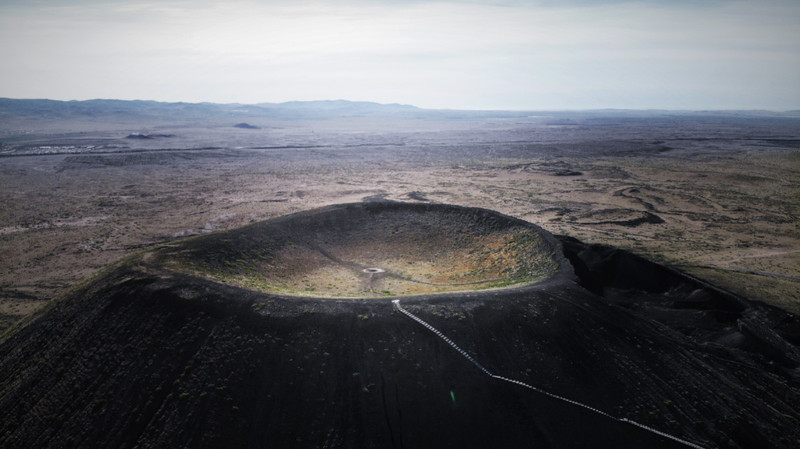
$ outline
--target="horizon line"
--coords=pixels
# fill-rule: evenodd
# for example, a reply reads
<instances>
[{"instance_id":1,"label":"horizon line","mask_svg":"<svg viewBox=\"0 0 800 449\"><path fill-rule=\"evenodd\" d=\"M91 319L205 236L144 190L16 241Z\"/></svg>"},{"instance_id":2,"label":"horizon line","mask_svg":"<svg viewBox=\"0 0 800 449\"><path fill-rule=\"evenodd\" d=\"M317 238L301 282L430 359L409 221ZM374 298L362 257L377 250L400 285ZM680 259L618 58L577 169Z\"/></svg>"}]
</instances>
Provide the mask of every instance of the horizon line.
<instances>
[{"instance_id":1,"label":"horizon line","mask_svg":"<svg viewBox=\"0 0 800 449\"><path fill-rule=\"evenodd\" d=\"M20 98L0 96L0 100L27 101L49 101L65 103L76 103L98 101L139 102L157 103L166 105L175 104L210 105L233 106L238 105L245 106L284 105L292 103L363 103L384 106L398 106L430 111L477 112L591 112L614 111L663 112L760 112L783 113L800 112L800 106L788 109L770 109L754 107L720 108L709 107L692 108L638 107L597 107L575 108L463 108L437 107L423 107L407 103L393 102L383 102L368 100L353 100L341 98L333 99L301 100L291 100L275 102L265 101L249 103L235 102L189 101L176 101L145 99L139 98L134 99L108 98L99 97L86 99L72 99L66 100L42 97L38 98Z\"/></svg>"}]
</instances>

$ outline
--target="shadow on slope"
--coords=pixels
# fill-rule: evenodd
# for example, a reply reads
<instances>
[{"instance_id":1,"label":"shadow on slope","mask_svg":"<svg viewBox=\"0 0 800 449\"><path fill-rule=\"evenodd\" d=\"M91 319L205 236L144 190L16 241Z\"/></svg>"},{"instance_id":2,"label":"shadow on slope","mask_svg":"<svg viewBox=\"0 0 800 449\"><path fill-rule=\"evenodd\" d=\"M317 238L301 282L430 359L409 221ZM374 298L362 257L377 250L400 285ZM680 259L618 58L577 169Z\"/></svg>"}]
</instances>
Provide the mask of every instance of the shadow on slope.
<instances>
[{"instance_id":1,"label":"shadow on slope","mask_svg":"<svg viewBox=\"0 0 800 449\"><path fill-rule=\"evenodd\" d=\"M396 448L571 447L598 448L683 447L676 442L540 394L489 378L435 335L396 311L388 298L334 299L291 297L263 293L165 269L151 251L128 261L54 303L44 314L0 343L0 444L4 447L166 447L185 448L264 447ZM710 448L794 447L800 435L796 422L800 393L794 355L799 320L793 315L728 294L698 280L624 252L564 239L565 254L575 266L576 277L561 257L561 271L545 282L516 288L400 298L404 308L439 329L490 371L590 405L617 417L624 417Z\"/></svg>"}]
</instances>

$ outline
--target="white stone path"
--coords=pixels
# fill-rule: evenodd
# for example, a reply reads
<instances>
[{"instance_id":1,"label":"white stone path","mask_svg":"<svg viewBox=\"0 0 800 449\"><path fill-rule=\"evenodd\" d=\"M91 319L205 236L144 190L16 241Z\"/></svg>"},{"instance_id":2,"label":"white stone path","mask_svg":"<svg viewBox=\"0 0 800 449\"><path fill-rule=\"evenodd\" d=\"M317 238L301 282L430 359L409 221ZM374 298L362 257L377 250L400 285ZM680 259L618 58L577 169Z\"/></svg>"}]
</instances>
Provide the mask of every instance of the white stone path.
<instances>
[{"instance_id":1,"label":"white stone path","mask_svg":"<svg viewBox=\"0 0 800 449\"><path fill-rule=\"evenodd\" d=\"M545 395L591 411L616 421L627 423L645 430L652 433L696 449L706 449L696 444L629 419L617 417L603 411L590 406L544 390L520 381L493 374L458 346L446 336L429 324L411 313L401 306L400 300L396 299L392 302L398 311L415 321L435 334L458 352L489 377L521 386Z\"/></svg>"}]
</instances>

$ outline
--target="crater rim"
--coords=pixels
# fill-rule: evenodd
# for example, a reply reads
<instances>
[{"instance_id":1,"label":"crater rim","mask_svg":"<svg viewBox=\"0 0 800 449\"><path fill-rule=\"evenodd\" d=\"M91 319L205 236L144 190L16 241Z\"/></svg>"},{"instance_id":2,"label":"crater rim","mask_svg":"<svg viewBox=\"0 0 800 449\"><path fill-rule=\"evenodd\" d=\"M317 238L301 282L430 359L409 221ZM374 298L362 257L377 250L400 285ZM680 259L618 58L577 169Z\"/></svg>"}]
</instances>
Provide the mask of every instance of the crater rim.
<instances>
[{"instance_id":1,"label":"crater rim","mask_svg":"<svg viewBox=\"0 0 800 449\"><path fill-rule=\"evenodd\" d=\"M562 254L560 241L536 224L487 209L438 203L428 204L381 201L330 205L282 216L227 231L197 236L171 243L157 254L158 262L166 268L219 283L286 298L333 300L371 300L474 293L525 288L551 279L569 265Z\"/></svg>"}]
</instances>

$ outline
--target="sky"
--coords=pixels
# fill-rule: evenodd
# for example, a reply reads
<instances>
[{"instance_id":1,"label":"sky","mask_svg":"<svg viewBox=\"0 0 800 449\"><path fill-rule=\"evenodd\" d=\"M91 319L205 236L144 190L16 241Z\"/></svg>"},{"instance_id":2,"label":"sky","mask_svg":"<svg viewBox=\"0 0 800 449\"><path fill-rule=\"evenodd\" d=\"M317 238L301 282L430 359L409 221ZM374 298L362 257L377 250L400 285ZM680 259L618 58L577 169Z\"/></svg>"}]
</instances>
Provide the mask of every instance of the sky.
<instances>
[{"instance_id":1,"label":"sky","mask_svg":"<svg viewBox=\"0 0 800 449\"><path fill-rule=\"evenodd\" d=\"M429 108L467 109L558 110L613 108L650 109L800 109L800 0L725 1L721 0L524 0L467 1L375 0L314 1L300 0L0 0L0 97L75 100L102 98L195 102L247 103L337 99L408 104Z\"/></svg>"}]
</instances>

